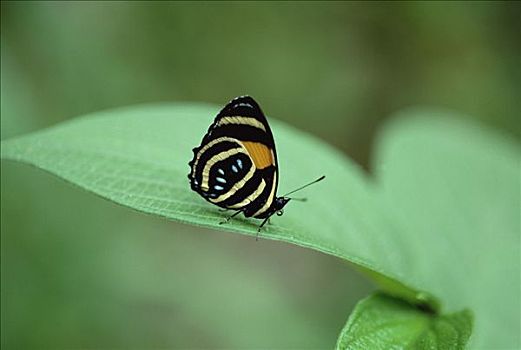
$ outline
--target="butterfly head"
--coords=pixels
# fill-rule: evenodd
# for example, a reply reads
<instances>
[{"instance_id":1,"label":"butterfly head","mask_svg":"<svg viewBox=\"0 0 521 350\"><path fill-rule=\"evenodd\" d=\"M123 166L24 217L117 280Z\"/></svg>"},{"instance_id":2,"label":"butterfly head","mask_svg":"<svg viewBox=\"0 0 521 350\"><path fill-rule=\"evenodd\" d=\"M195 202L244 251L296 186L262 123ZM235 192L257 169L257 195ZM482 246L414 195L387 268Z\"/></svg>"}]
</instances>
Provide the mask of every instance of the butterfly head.
<instances>
[{"instance_id":1,"label":"butterfly head","mask_svg":"<svg viewBox=\"0 0 521 350\"><path fill-rule=\"evenodd\" d=\"M291 198L285 197L277 197L274 202L273 207L273 209L276 213L279 216L283 215L284 211L283 209L286 204L291 200Z\"/></svg>"}]
</instances>

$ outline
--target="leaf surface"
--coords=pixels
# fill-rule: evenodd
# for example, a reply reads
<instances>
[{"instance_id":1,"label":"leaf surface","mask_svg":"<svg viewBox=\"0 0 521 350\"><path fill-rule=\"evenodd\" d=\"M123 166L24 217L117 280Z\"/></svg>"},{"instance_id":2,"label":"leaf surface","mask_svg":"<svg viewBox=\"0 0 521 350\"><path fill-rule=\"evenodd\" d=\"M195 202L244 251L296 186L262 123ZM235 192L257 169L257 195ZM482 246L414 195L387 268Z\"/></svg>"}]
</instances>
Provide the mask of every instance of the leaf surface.
<instances>
[{"instance_id":1,"label":"leaf surface","mask_svg":"<svg viewBox=\"0 0 521 350\"><path fill-rule=\"evenodd\" d=\"M115 202L140 211L187 223L223 230L255 235L260 221L253 219L240 218L227 225L218 225L225 215L190 189L187 177L193 147L198 146L209 125L218 111L217 107L201 104L167 104L163 105L147 105L107 111L76 119L36 133L2 142L2 158L28 163L57 175L72 183ZM409 265L408 256L400 253L403 242L392 239L392 224L381 215L374 188L361 169L336 150L315 138L270 118L277 144L280 172L279 195L325 174L327 179L301 193L310 199L305 203L291 202L286 208L284 216L275 218L261 233L262 237L294 243L340 257L396 281L396 293L414 301L416 294L413 281L401 267Z\"/></svg>"},{"instance_id":2,"label":"leaf surface","mask_svg":"<svg viewBox=\"0 0 521 350\"><path fill-rule=\"evenodd\" d=\"M472 323L472 315L466 310L448 315L440 316L424 312L401 300L377 293L359 302L341 333L337 345L337 350L375 349L373 350L400 349L437 350L435 349L463 349L471 333Z\"/></svg>"}]
</instances>

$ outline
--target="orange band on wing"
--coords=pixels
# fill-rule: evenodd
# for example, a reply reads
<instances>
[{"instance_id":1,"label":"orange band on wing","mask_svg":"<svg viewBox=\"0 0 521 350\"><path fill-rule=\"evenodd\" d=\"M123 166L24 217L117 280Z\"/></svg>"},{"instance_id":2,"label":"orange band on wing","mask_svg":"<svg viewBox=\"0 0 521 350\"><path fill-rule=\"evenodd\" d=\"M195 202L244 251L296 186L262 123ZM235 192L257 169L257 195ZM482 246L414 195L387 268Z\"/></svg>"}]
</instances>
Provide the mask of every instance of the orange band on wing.
<instances>
[{"instance_id":1,"label":"orange band on wing","mask_svg":"<svg viewBox=\"0 0 521 350\"><path fill-rule=\"evenodd\" d=\"M247 150L255 165L257 169L262 169L272 165L275 165L275 161L273 153L271 149L262 143L256 142L242 141L242 143Z\"/></svg>"}]
</instances>

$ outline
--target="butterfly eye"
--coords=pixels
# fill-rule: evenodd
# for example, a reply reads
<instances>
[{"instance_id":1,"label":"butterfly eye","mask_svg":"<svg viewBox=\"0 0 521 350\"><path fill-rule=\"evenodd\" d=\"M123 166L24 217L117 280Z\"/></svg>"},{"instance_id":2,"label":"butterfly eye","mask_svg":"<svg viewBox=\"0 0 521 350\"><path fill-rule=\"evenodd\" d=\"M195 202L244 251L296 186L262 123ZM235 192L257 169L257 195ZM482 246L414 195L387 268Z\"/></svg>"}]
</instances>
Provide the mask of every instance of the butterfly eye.
<instances>
[{"instance_id":1,"label":"butterfly eye","mask_svg":"<svg viewBox=\"0 0 521 350\"><path fill-rule=\"evenodd\" d=\"M284 212L283 210L279 210L278 212L277 210L277 216L282 216Z\"/></svg>"}]
</instances>

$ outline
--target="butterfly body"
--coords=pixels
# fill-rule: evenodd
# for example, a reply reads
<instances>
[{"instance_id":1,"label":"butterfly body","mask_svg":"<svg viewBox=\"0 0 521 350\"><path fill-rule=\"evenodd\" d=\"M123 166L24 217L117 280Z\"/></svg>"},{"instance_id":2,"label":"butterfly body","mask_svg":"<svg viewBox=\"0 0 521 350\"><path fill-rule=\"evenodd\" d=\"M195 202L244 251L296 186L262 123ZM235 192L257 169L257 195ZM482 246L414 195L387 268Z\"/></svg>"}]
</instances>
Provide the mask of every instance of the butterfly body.
<instances>
[{"instance_id":1,"label":"butterfly body","mask_svg":"<svg viewBox=\"0 0 521 350\"><path fill-rule=\"evenodd\" d=\"M279 213L290 198L276 197L278 182L278 166L274 141L272 133L268 123L258 104L250 96L241 96L228 103L219 113L203 138L200 146L193 149L194 156L190 164L191 170L189 176L191 188L209 202L222 208L235 210L249 217L266 220L275 213Z\"/></svg>"}]
</instances>

